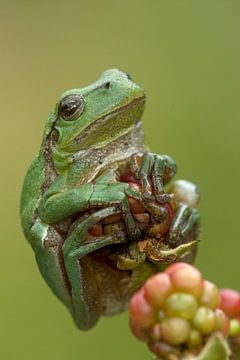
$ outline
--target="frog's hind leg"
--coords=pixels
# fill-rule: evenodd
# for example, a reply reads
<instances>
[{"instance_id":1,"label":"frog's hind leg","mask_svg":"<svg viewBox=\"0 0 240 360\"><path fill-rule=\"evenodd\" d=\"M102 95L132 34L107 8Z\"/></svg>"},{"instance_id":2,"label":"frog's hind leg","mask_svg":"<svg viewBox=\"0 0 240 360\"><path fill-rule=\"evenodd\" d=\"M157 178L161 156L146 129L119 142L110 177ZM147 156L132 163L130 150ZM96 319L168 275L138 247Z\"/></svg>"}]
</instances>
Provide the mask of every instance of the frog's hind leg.
<instances>
[{"instance_id":1,"label":"frog's hind leg","mask_svg":"<svg viewBox=\"0 0 240 360\"><path fill-rule=\"evenodd\" d=\"M169 245L174 248L182 245L183 244L191 242L196 240L199 234L200 222L200 215L197 209L191 207L185 204L180 204L175 216L171 224L169 232L168 241ZM193 250L188 254L191 255L190 258L182 259L181 260L185 261L190 261L191 263L194 258L197 248L197 241L193 246Z\"/></svg>"},{"instance_id":2,"label":"frog's hind leg","mask_svg":"<svg viewBox=\"0 0 240 360\"><path fill-rule=\"evenodd\" d=\"M73 309L72 306L72 301L70 293L70 288L65 269L64 264L62 253L62 245L64 241L63 237L56 231L54 227L48 226L42 222L38 219L33 225L31 229L31 244L34 250L39 269L42 275L49 286L55 295L64 303L71 313Z\"/></svg>"},{"instance_id":3,"label":"frog's hind leg","mask_svg":"<svg viewBox=\"0 0 240 360\"><path fill-rule=\"evenodd\" d=\"M91 240L90 242L86 242L86 235L89 229L97 222L108 216L115 214L120 212L114 207L109 207L95 212L86 218L78 220L75 222L62 248L63 252L65 266L71 286L71 293L73 305L73 316L76 324L81 330L86 330L92 327L96 322L102 313L101 305L97 299L89 297L87 287L91 288L92 284L85 284L80 262L83 257L97 250L109 245L122 243L126 241L126 235L121 231L115 233L107 236L100 236Z\"/></svg>"}]
</instances>

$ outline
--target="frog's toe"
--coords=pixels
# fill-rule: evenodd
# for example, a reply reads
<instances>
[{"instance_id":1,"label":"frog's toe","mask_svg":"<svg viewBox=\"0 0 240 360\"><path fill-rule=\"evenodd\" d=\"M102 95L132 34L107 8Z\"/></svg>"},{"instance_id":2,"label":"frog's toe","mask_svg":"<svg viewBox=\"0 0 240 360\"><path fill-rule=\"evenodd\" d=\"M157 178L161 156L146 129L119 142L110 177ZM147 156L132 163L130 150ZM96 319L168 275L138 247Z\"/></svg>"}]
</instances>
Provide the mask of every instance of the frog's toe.
<instances>
[{"instance_id":1,"label":"frog's toe","mask_svg":"<svg viewBox=\"0 0 240 360\"><path fill-rule=\"evenodd\" d=\"M173 194L163 193L161 194L159 194L155 196L156 199L158 203L163 204L168 202L173 198Z\"/></svg>"}]
</instances>

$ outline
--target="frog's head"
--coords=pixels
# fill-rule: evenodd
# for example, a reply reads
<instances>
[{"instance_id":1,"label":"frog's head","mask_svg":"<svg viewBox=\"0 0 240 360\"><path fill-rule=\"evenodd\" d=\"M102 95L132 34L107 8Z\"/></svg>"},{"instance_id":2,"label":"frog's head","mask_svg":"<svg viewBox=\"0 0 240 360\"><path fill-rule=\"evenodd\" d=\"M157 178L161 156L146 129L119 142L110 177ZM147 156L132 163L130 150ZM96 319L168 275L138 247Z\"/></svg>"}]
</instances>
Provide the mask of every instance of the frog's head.
<instances>
[{"instance_id":1,"label":"frog's head","mask_svg":"<svg viewBox=\"0 0 240 360\"><path fill-rule=\"evenodd\" d=\"M145 96L143 89L136 85L126 73L116 69L112 69L104 72L96 82L84 88L69 90L62 95L59 102L56 107L54 128L58 131L58 137L55 149L56 153L66 156L91 148L100 148L130 131L139 123L144 108Z\"/></svg>"}]
</instances>

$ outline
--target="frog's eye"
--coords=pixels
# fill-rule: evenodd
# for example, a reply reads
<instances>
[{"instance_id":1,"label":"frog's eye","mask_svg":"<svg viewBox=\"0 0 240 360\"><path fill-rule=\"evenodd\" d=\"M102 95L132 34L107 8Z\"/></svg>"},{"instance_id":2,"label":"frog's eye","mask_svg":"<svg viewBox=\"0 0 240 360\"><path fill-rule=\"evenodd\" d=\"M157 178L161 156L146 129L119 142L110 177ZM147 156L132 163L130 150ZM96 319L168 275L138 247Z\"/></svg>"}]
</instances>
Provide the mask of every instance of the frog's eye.
<instances>
[{"instance_id":1,"label":"frog's eye","mask_svg":"<svg viewBox=\"0 0 240 360\"><path fill-rule=\"evenodd\" d=\"M58 115L64 119L65 120L69 121L77 119L83 111L84 109L84 101L82 96L80 95L69 95L61 100L59 104L58 111Z\"/></svg>"}]
</instances>

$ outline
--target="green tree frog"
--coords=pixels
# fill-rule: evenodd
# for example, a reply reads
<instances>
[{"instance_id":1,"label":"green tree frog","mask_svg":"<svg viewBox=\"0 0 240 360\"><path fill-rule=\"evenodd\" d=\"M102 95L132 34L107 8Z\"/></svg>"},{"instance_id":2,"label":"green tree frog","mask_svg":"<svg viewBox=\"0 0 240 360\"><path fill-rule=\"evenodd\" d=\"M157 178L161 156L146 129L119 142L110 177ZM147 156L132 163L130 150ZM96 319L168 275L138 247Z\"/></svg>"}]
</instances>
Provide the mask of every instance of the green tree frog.
<instances>
[{"instance_id":1,"label":"green tree frog","mask_svg":"<svg viewBox=\"0 0 240 360\"><path fill-rule=\"evenodd\" d=\"M140 230L129 209L128 196L143 203L151 215L160 221L166 216L166 209L161 205L170 200L171 195L165 192L163 186L163 173L170 179L176 172L176 164L169 156L153 154L147 151L143 144L143 133L141 127L141 119L145 102L145 91L133 82L127 74L115 68L104 72L98 80L89 86L64 92L47 120L39 153L28 170L23 186L20 211L23 230L35 253L37 262L42 275L56 296L67 306L79 328L85 330L91 328L101 315L114 314L124 309L131 295L153 270L154 264L142 264L137 271L121 270L114 267L107 256L99 256L99 249L117 249L125 244L138 241L141 235ZM100 236L88 242L86 235L91 227L98 222L113 214L121 214L127 231L117 231L113 234ZM199 220L198 212L190 206L185 206L175 218L170 233L173 243L180 234L189 231ZM142 185L141 192L129 186L127 182L119 182L119 175L126 167L130 167L132 172Z\"/></svg>"}]
</instances>

